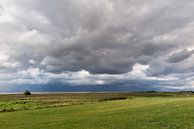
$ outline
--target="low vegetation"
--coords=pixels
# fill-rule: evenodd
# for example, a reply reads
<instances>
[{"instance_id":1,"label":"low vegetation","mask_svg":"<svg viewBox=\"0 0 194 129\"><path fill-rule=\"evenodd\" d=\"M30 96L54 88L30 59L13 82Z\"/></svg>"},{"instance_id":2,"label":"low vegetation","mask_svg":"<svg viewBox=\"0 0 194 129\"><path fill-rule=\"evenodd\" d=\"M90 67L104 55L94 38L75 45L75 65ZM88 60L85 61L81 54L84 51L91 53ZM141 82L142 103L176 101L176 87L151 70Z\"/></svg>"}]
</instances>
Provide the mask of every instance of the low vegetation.
<instances>
[{"instance_id":1,"label":"low vegetation","mask_svg":"<svg viewBox=\"0 0 194 129\"><path fill-rule=\"evenodd\" d=\"M160 93L151 92L147 93L99 93L77 94L37 94L33 94L29 96L23 95L0 95L0 121L1 129L51 129L55 128L60 129L125 129L193 129L194 127L194 97L192 92L170 93Z\"/></svg>"},{"instance_id":2,"label":"low vegetation","mask_svg":"<svg viewBox=\"0 0 194 129\"><path fill-rule=\"evenodd\" d=\"M193 96L194 94L191 92L170 93L152 92L129 93L76 93L56 94L36 94L28 95L31 94L28 90L27 92L29 93L22 95L23 94L5 95L0 95L0 112L6 112L22 110L27 110L44 108L57 107L75 105L79 105L89 103L93 103L107 101L131 99L138 97L182 97Z\"/></svg>"},{"instance_id":3,"label":"low vegetation","mask_svg":"<svg viewBox=\"0 0 194 129\"><path fill-rule=\"evenodd\" d=\"M68 93L66 94L33 94L29 96L29 93L28 95L24 94L24 95L19 94L11 95L0 95L0 112L6 112L22 110L36 109L53 107L57 107L73 105L78 105L88 103L94 103L104 101L116 100L127 99L129 96L129 94L109 93L106 94L102 93L90 93L82 94L72 93Z\"/></svg>"}]
</instances>

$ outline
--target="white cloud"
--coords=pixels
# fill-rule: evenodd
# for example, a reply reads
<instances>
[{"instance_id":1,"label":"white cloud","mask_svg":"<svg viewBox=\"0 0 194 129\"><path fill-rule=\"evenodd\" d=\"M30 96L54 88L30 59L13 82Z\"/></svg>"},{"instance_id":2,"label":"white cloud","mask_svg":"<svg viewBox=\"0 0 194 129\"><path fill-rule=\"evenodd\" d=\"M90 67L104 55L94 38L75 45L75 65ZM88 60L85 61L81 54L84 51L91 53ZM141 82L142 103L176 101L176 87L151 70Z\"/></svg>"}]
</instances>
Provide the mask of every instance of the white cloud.
<instances>
[{"instance_id":1,"label":"white cloud","mask_svg":"<svg viewBox=\"0 0 194 129\"><path fill-rule=\"evenodd\" d=\"M135 64L132 69L131 74L131 76L139 78L145 78L146 76L146 70L148 70L149 66L150 65L147 65Z\"/></svg>"},{"instance_id":2,"label":"white cloud","mask_svg":"<svg viewBox=\"0 0 194 129\"><path fill-rule=\"evenodd\" d=\"M10 61L10 57L6 54L1 52L0 55L0 67L7 68L15 68L20 66L20 63L16 62Z\"/></svg>"},{"instance_id":3,"label":"white cloud","mask_svg":"<svg viewBox=\"0 0 194 129\"><path fill-rule=\"evenodd\" d=\"M29 63L33 65L33 64L37 64L39 62L34 61L36 60L31 59L30 58Z\"/></svg>"}]
</instances>

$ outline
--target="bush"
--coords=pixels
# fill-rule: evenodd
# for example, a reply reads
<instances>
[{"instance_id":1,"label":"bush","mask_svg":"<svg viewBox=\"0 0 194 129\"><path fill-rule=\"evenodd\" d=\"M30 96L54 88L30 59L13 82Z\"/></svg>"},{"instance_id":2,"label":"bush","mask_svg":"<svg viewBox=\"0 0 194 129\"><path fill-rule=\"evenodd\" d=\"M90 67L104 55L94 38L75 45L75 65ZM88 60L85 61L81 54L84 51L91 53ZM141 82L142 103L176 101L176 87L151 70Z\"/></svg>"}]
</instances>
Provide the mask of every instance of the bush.
<instances>
[{"instance_id":1,"label":"bush","mask_svg":"<svg viewBox=\"0 0 194 129\"><path fill-rule=\"evenodd\" d=\"M31 92L27 90L24 92L24 95L31 95Z\"/></svg>"},{"instance_id":2,"label":"bush","mask_svg":"<svg viewBox=\"0 0 194 129\"><path fill-rule=\"evenodd\" d=\"M128 98L126 97L112 97L110 98L105 98L98 100L101 101L108 101L119 100L123 100Z\"/></svg>"}]
</instances>

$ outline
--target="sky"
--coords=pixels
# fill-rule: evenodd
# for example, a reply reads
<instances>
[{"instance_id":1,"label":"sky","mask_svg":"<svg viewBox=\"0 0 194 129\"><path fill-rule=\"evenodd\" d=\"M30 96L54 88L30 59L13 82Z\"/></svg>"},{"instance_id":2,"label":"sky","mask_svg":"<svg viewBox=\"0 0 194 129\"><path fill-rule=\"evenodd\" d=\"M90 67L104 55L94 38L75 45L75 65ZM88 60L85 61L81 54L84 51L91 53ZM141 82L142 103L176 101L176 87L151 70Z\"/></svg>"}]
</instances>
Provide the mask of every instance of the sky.
<instances>
[{"instance_id":1,"label":"sky","mask_svg":"<svg viewBox=\"0 0 194 129\"><path fill-rule=\"evenodd\" d=\"M35 91L139 91L150 90L167 91L194 90L194 0L142 0L88 0L0 0L0 92L15 91L21 91L25 89L29 89Z\"/></svg>"}]
</instances>

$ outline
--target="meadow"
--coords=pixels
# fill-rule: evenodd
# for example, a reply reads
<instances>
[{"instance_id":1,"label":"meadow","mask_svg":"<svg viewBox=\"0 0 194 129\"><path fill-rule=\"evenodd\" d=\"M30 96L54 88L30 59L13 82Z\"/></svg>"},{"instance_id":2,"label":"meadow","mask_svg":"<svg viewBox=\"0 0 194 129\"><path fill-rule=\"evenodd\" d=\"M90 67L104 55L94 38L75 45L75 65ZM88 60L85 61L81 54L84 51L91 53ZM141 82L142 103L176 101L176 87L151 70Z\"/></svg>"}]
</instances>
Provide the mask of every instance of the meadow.
<instances>
[{"instance_id":1,"label":"meadow","mask_svg":"<svg viewBox=\"0 0 194 129\"><path fill-rule=\"evenodd\" d=\"M193 93L84 93L76 94L71 93L67 94L40 94L28 96L20 95L0 95L0 128L3 129L194 129L194 97Z\"/></svg>"}]
</instances>

